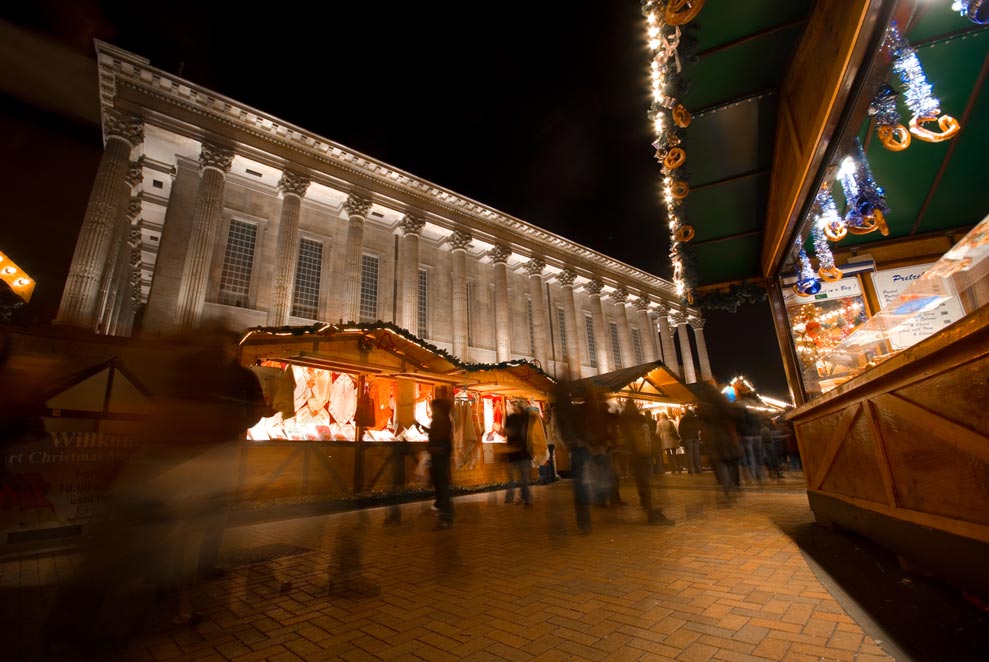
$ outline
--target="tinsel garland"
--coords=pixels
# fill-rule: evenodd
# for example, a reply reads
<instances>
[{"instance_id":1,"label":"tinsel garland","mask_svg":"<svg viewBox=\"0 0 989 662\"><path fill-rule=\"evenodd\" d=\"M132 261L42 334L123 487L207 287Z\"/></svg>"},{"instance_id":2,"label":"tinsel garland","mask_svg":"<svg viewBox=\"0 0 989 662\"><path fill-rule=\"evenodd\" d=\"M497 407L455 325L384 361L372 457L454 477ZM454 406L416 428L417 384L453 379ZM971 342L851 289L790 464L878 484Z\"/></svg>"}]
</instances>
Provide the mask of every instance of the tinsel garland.
<instances>
[{"instance_id":1,"label":"tinsel garland","mask_svg":"<svg viewBox=\"0 0 989 662\"><path fill-rule=\"evenodd\" d=\"M836 267L833 254L830 248L829 242L823 230L823 225L816 223L812 226L811 235L814 247L815 256L818 260L818 273L821 279L825 281L831 281L838 280L842 275L841 270Z\"/></svg>"},{"instance_id":2,"label":"tinsel garland","mask_svg":"<svg viewBox=\"0 0 989 662\"><path fill-rule=\"evenodd\" d=\"M949 115L941 115L940 101L933 94L933 87L927 79L916 51L899 32L895 21L887 29L885 43L893 61L893 70L899 77L904 87L904 100L913 115L910 121L910 133L919 139L928 142L940 142L954 137L960 130L959 122ZM923 126L931 122L937 122L940 131L935 131Z\"/></svg>"},{"instance_id":3,"label":"tinsel garland","mask_svg":"<svg viewBox=\"0 0 989 662\"><path fill-rule=\"evenodd\" d=\"M889 211L884 195L884 190L876 184L862 145L858 138L855 138L851 153L843 160L839 168L838 177L843 189L846 200L846 208L844 220L848 230L854 234L864 234L878 229L884 235L888 234L885 223L885 216Z\"/></svg>"},{"instance_id":4,"label":"tinsel garland","mask_svg":"<svg viewBox=\"0 0 989 662\"><path fill-rule=\"evenodd\" d=\"M896 101L897 93L887 83L883 83L880 87L869 106L868 113L875 118L876 127L892 127L901 123L900 115L896 106Z\"/></svg>"},{"instance_id":5,"label":"tinsel garland","mask_svg":"<svg viewBox=\"0 0 989 662\"><path fill-rule=\"evenodd\" d=\"M989 24L989 0L955 0L952 5L952 9L958 12L974 23L981 25Z\"/></svg>"},{"instance_id":6,"label":"tinsel garland","mask_svg":"<svg viewBox=\"0 0 989 662\"><path fill-rule=\"evenodd\" d=\"M838 214L836 204L829 188L824 186L816 196L815 202L818 212L814 222L815 226L819 226L827 238L832 241L838 241L843 238L847 232L843 218Z\"/></svg>"},{"instance_id":7,"label":"tinsel garland","mask_svg":"<svg viewBox=\"0 0 989 662\"><path fill-rule=\"evenodd\" d=\"M811 261L804 248L802 239L799 235L795 241L795 247L797 250L796 262L797 280L794 286L795 292L802 296L810 296L820 291L821 285L813 268Z\"/></svg>"}]
</instances>

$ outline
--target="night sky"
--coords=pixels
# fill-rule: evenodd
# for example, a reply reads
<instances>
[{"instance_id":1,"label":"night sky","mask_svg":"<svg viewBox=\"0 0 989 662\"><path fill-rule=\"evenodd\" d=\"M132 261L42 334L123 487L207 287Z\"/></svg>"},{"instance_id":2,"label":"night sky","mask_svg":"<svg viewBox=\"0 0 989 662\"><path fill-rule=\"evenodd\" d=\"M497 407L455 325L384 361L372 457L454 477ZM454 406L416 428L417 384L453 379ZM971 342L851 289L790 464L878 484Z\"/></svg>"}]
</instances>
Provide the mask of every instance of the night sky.
<instances>
[{"instance_id":1,"label":"night sky","mask_svg":"<svg viewBox=\"0 0 989 662\"><path fill-rule=\"evenodd\" d=\"M654 274L670 277L665 226L658 194L659 168L652 157L648 120L648 61L638 0L608 1L462 3L336 2L307 5L279 2L248 9L248 3L43 2L3 8L7 19L53 36L92 57L94 36L151 59L152 64L326 137ZM768 395L785 396L786 387L768 306L745 306L737 314L711 313L705 331L716 377L723 381L743 373Z\"/></svg>"}]
</instances>

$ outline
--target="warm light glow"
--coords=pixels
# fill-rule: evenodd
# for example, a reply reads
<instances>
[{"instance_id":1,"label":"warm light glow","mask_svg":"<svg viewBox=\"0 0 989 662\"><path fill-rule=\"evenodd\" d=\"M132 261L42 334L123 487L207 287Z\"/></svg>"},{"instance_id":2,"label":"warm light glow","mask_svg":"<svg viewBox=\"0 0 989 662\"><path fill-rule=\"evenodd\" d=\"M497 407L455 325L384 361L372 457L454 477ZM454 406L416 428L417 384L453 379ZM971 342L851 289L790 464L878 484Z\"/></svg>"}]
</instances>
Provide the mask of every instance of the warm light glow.
<instances>
[{"instance_id":1,"label":"warm light glow","mask_svg":"<svg viewBox=\"0 0 989 662\"><path fill-rule=\"evenodd\" d=\"M16 273L17 269L15 267L9 266L4 268L2 272L5 274L10 275Z\"/></svg>"}]
</instances>

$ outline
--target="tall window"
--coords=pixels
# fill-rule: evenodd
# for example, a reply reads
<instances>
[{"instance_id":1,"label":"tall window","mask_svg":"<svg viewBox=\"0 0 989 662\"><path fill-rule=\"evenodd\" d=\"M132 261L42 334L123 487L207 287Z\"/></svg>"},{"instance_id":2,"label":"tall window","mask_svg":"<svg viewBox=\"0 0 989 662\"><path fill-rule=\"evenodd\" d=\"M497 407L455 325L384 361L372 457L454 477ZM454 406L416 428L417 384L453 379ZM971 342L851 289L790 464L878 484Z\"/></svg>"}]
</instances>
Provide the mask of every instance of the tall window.
<instances>
[{"instance_id":1,"label":"tall window","mask_svg":"<svg viewBox=\"0 0 989 662\"><path fill-rule=\"evenodd\" d=\"M323 247L321 242L303 238L300 242L298 255L293 293L292 312L293 316L311 319L317 319L321 278Z\"/></svg>"},{"instance_id":2,"label":"tall window","mask_svg":"<svg viewBox=\"0 0 989 662\"><path fill-rule=\"evenodd\" d=\"M421 338L427 337L428 333L428 273L426 269L419 268L418 273L417 306L417 335Z\"/></svg>"},{"instance_id":3,"label":"tall window","mask_svg":"<svg viewBox=\"0 0 989 662\"><path fill-rule=\"evenodd\" d=\"M561 357L563 361L567 361L568 359L567 334L566 329L564 309L561 307L557 309L558 316L559 335L561 346Z\"/></svg>"},{"instance_id":4,"label":"tall window","mask_svg":"<svg viewBox=\"0 0 989 662\"><path fill-rule=\"evenodd\" d=\"M631 336L634 354L636 361L636 365L640 365L644 363L644 359L639 329L635 328L631 328Z\"/></svg>"},{"instance_id":5,"label":"tall window","mask_svg":"<svg viewBox=\"0 0 989 662\"><path fill-rule=\"evenodd\" d=\"M366 255L362 255L359 314L361 322L373 322L377 320L378 314L378 269L379 261L377 257Z\"/></svg>"},{"instance_id":6,"label":"tall window","mask_svg":"<svg viewBox=\"0 0 989 662\"><path fill-rule=\"evenodd\" d=\"M534 323L533 308L531 299L526 299L528 332L529 340L529 354L535 357Z\"/></svg>"},{"instance_id":7,"label":"tall window","mask_svg":"<svg viewBox=\"0 0 989 662\"><path fill-rule=\"evenodd\" d=\"M473 293L472 282L468 280L466 283L466 308L467 336L468 346L473 346L472 319L472 313L471 315Z\"/></svg>"},{"instance_id":8,"label":"tall window","mask_svg":"<svg viewBox=\"0 0 989 662\"><path fill-rule=\"evenodd\" d=\"M236 220L232 220L230 225L219 289L219 301L224 304L240 307L248 306L249 293L257 235L257 225Z\"/></svg>"},{"instance_id":9,"label":"tall window","mask_svg":"<svg viewBox=\"0 0 989 662\"><path fill-rule=\"evenodd\" d=\"M593 326L593 320L591 315L585 315L585 334L586 334L590 366L594 368L598 367L596 343Z\"/></svg>"},{"instance_id":10,"label":"tall window","mask_svg":"<svg viewBox=\"0 0 989 662\"><path fill-rule=\"evenodd\" d=\"M615 366L616 369L624 367L622 357L617 324L614 322L610 322L610 334Z\"/></svg>"}]
</instances>

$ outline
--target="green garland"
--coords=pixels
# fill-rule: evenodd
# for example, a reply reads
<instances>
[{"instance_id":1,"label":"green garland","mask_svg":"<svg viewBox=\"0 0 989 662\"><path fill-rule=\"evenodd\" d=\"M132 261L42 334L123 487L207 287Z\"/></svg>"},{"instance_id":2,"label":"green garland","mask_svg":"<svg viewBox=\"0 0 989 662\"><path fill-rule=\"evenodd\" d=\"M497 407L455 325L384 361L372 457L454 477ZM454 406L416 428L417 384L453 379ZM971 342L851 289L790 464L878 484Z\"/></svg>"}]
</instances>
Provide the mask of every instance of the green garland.
<instances>
[{"instance_id":1,"label":"green garland","mask_svg":"<svg viewBox=\"0 0 989 662\"><path fill-rule=\"evenodd\" d=\"M713 290L696 295L696 304L701 308L707 310L723 310L729 312L736 312L741 305L761 303L767 300L767 290L758 284L749 282L750 283L733 284L726 290Z\"/></svg>"}]
</instances>

